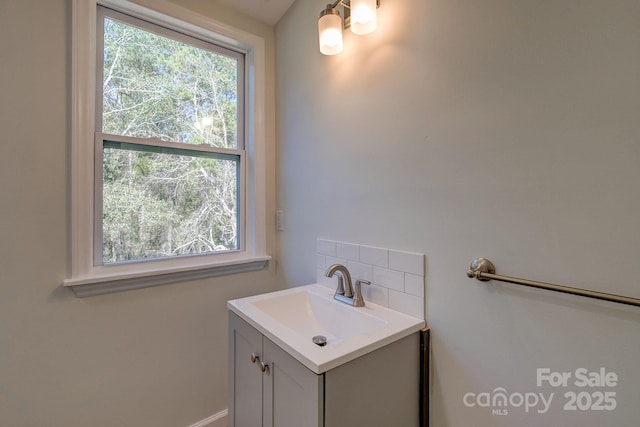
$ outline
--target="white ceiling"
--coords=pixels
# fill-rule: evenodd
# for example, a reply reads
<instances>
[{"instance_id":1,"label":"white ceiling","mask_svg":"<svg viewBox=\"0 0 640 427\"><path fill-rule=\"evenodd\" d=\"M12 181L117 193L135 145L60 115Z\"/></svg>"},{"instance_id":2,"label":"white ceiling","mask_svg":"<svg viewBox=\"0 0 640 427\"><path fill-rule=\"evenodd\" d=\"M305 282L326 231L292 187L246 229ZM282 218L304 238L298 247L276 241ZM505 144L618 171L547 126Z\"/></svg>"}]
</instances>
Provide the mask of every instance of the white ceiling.
<instances>
[{"instance_id":1,"label":"white ceiling","mask_svg":"<svg viewBox=\"0 0 640 427\"><path fill-rule=\"evenodd\" d=\"M224 4L229 7L258 20L266 23L270 25L275 25L288 9L295 0L218 0L219 2Z\"/></svg>"}]
</instances>

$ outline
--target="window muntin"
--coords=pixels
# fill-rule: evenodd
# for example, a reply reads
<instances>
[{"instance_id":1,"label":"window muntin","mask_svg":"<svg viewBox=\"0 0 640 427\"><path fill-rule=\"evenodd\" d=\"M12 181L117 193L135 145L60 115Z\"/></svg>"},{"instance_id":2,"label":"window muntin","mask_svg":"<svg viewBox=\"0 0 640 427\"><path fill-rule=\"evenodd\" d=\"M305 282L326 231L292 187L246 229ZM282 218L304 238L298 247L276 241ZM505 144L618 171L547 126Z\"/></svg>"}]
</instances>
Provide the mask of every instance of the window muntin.
<instances>
[{"instance_id":1,"label":"window muntin","mask_svg":"<svg viewBox=\"0 0 640 427\"><path fill-rule=\"evenodd\" d=\"M98 7L98 82L96 114L95 211L94 266L162 258L242 250L243 224L242 196L244 192L243 165L244 160L243 91L244 82L243 55L221 47L103 7Z\"/></svg>"}]
</instances>

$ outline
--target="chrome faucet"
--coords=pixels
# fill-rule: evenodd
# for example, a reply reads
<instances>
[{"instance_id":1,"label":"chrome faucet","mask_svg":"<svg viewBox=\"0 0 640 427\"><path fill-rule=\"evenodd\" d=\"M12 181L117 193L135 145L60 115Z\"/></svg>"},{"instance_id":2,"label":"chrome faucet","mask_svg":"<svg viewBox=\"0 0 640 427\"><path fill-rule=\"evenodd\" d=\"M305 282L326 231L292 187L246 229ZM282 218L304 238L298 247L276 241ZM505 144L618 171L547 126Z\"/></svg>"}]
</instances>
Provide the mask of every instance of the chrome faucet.
<instances>
[{"instance_id":1,"label":"chrome faucet","mask_svg":"<svg viewBox=\"0 0 640 427\"><path fill-rule=\"evenodd\" d=\"M338 279L338 285L334 295L334 299L356 307L364 307L365 305L361 290L361 284L369 285L371 282L364 280L357 280L355 284L355 297L354 295L351 276L348 270L344 265L338 264L333 264L325 271L325 276L331 278L337 273L339 274Z\"/></svg>"}]
</instances>

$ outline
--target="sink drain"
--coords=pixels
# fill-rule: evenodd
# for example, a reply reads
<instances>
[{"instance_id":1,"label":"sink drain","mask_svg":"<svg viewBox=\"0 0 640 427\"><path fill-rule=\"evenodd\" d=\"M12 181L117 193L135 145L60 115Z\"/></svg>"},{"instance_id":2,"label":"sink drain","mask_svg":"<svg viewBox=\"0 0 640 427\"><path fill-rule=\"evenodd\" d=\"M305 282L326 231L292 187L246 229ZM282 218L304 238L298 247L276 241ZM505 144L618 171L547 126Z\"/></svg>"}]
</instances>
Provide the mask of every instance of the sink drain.
<instances>
[{"instance_id":1,"label":"sink drain","mask_svg":"<svg viewBox=\"0 0 640 427\"><path fill-rule=\"evenodd\" d=\"M313 343L321 347L326 345L327 344L327 340L325 336L314 336L312 339Z\"/></svg>"}]
</instances>

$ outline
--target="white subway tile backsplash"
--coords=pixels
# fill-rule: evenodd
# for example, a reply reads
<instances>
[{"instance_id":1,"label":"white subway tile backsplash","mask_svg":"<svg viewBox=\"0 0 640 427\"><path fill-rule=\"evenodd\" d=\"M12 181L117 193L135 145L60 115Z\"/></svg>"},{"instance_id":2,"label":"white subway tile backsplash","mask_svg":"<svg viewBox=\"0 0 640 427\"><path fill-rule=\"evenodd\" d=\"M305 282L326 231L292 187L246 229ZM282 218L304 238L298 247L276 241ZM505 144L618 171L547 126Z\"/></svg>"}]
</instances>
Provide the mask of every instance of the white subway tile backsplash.
<instances>
[{"instance_id":1,"label":"white subway tile backsplash","mask_svg":"<svg viewBox=\"0 0 640 427\"><path fill-rule=\"evenodd\" d=\"M348 261L347 267L352 277L354 284L356 280L366 280L371 282L373 279L373 266L371 265L353 261Z\"/></svg>"},{"instance_id":2,"label":"white subway tile backsplash","mask_svg":"<svg viewBox=\"0 0 640 427\"><path fill-rule=\"evenodd\" d=\"M389 252L389 268L396 270L419 275L424 275L424 255L422 254L391 250Z\"/></svg>"},{"instance_id":3,"label":"white subway tile backsplash","mask_svg":"<svg viewBox=\"0 0 640 427\"><path fill-rule=\"evenodd\" d=\"M352 261L359 261L359 246L354 244L347 243L341 242L337 242L336 247L336 251L337 257L346 259Z\"/></svg>"},{"instance_id":4,"label":"white subway tile backsplash","mask_svg":"<svg viewBox=\"0 0 640 427\"><path fill-rule=\"evenodd\" d=\"M347 260L343 258L338 258L330 256L326 256L325 259L325 269L326 269L335 264L341 264L346 266L347 262Z\"/></svg>"},{"instance_id":5,"label":"white subway tile backsplash","mask_svg":"<svg viewBox=\"0 0 640 427\"><path fill-rule=\"evenodd\" d=\"M405 292L409 294L423 298L424 296L424 276L415 275L410 273L405 273Z\"/></svg>"},{"instance_id":6,"label":"white subway tile backsplash","mask_svg":"<svg viewBox=\"0 0 640 427\"><path fill-rule=\"evenodd\" d=\"M336 243L337 242L323 239L317 239L316 246L317 253L321 254L336 257Z\"/></svg>"},{"instance_id":7,"label":"white subway tile backsplash","mask_svg":"<svg viewBox=\"0 0 640 427\"><path fill-rule=\"evenodd\" d=\"M389 253L388 249L379 248L370 246L360 246L360 262L361 262L385 268L388 268L388 263Z\"/></svg>"},{"instance_id":8,"label":"white subway tile backsplash","mask_svg":"<svg viewBox=\"0 0 640 427\"><path fill-rule=\"evenodd\" d=\"M424 299L419 297L400 292L389 290L389 308L420 318L424 318Z\"/></svg>"},{"instance_id":9,"label":"white subway tile backsplash","mask_svg":"<svg viewBox=\"0 0 640 427\"><path fill-rule=\"evenodd\" d=\"M362 285L362 294L365 301L369 301L376 304L381 305L385 307L389 307L389 289L371 284L372 285Z\"/></svg>"},{"instance_id":10,"label":"white subway tile backsplash","mask_svg":"<svg viewBox=\"0 0 640 427\"><path fill-rule=\"evenodd\" d=\"M373 282L375 285L382 286L399 291L404 292L404 272L396 271L378 267L373 267Z\"/></svg>"},{"instance_id":11,"label":"white subway tile backsplash","mask_svg":"<svg viewBox=\"0 0 640 427\"><path fill-rule=\"evenodd\" d=\"M317 254L316 258L317 278L318 283L334 290L337 285L337 276L333 278L328 278L324 275L327 268L334 264L341 264L347 266L351 274L354 284L356 280L369 280L372 285L362 285L363 296L366 301L387 307L417 317L424 318L425 284L425 256L421 254L323 239L316 239Z\"/></svg>"}]
</instances>

